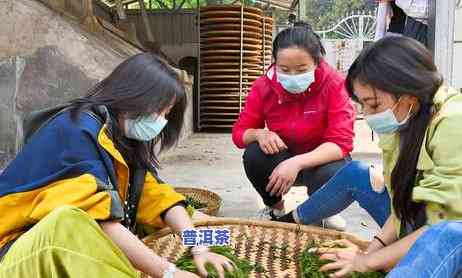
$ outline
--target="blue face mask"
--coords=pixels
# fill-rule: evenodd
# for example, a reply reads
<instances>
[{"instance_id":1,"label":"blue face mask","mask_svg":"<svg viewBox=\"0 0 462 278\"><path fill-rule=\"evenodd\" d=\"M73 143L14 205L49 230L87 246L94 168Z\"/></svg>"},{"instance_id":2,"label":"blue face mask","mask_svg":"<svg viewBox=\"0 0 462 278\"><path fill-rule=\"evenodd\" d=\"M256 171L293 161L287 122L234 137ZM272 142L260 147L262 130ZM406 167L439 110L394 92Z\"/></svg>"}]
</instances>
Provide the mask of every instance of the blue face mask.
<instances>
[{"instance_id":1,"label":"blue face mask","mask_svg":"<svg viewBox=\"0 0 462 278\"><path fill-rule=\"evenodd\" d=\"M305 92L308 88L315 80L315 78L314 71L308 71L308 72L301 74L294 75L290 75L279 72L277 72L277 79L284 89L290 93L295 94L300 94Z\"/></svg>"},{"instance_id":2,"label":"blue face mask","mask_svg":"<svg viewBox=\"0 0 462 278\"><path fill-rule=\"evenodd\" d=\"M392 108L389 108L382 112L370 115L364 117L367 123L373 131L379 134L386 134L395 133L401 127L407 123L410 117L413 106L412 104L410 108L408 114L404 120L399 123L397 119L393 112L399 102Z\"/></svg>"},{"instance_id":3,"label":"blue face mask","mask_svg":"<svg viewBox=\"0 0 462 278\"><path fill-rule=\"evenodd\" d=\"M145 117L140 117L136 119L125 119L125 127L126 137L140 141L150 141L160 134L168 122L163 116L143 116Z\"/></svg>"}]
</instances>

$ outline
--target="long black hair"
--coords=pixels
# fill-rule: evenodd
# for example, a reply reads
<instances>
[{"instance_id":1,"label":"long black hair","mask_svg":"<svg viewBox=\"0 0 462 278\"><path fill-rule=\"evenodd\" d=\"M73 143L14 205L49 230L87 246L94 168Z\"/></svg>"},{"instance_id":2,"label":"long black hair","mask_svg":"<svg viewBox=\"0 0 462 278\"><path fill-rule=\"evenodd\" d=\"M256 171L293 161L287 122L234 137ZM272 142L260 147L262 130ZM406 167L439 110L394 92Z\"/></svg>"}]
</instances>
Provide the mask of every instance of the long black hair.
<instances>
[{"instance_id":1,"label":"long black hair","mask_svg":"<svg viewBox=\"0 0 462 278\"><path fill-rule=\"evenodd\" d=\"M301 21L294 23L294 25L281 31L276 37L273 43L273 56L274 60L277 60L277 55L280 50L289 48L294 47L302 49L312 56L312 57L318 65L326 52L322 44L319 36L315 33L310 25L304 22Z\"/></svg>"},{"instance_id":2,"label":"long black hair","mask_svg":"<svg viewBox=\"0 0 462 278\"><path fill-rule=\"evenodd\" d=\"M129 163L139 163L151 171L159 166L155 150L157 143L160 143L159 152L163 151L175 145L180 135L183 124L184 113L186 106L186 96L184 88L174 70L157 56L151 53L142 53L132 56L123 62L107 77L91 89L85 97L72 101L71 117L75 121L81 111L92 109L101 105L105 106L113 117L112 124L109 131L118 149ZM124 117L134 119L141 116L146 116L161 112L173 105L170 113L166 116L168 123L159 136L148 142L136 141L125 137L119 124L119 118Z\"/></svg>"},{"instance_id":3,"label":"long black hair","mask_svg":"<svg viewBox=\"0 0 462 278\"><path fill-rule=\"evenodd\" d=\"M410 38L404 37L386 37L364 50L350 67L346 82L347 89L354 100L359 101L355 98L353 85L355 81L392 94L396 100L403 95L410 95L417 98L420 106L419 110L409 121L406 131L401 134L401 151L391 175L391 186L393 193L393 207L398 218L413 224L422 205L412 201L412 194L417 173L416 169L420 151L427 128L432 118L433 99L436 92L443 82L443 78L437 69L433 61L432 54L420 43Z\"/></svg>"}]
</instances>

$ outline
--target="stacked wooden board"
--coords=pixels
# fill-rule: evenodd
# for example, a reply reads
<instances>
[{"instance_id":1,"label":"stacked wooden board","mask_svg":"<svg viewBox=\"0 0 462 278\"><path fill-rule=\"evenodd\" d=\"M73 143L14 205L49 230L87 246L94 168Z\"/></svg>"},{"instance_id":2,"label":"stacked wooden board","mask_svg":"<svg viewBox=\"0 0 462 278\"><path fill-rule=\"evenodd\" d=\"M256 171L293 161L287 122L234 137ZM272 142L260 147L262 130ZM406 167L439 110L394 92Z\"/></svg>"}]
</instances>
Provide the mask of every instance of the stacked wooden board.
<instances>
[{"instance_id":1,"label":"stacked wooden board","mask_svg":"<svg viewBox=\"0 0 462 278\"><path fill-rule=\"evenodd\" d=\"M228 129L232 127L245 103L245 98L253 82L263 74L264 70L271 62L273 19L264 15L262 10L254 7L244 7L240 5L219 5L200 8L200 35L201 39L200 62L200 93L199 130L205 130Z\"/></svg>"}]
</instances>

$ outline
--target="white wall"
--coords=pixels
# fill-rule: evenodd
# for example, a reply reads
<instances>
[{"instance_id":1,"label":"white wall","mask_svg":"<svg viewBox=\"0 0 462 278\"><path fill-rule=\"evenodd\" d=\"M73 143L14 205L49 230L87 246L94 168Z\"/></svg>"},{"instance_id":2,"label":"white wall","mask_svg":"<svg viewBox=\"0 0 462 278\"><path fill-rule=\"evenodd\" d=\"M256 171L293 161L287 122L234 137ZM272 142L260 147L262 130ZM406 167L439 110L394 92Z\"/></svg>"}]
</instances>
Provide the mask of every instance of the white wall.
<instances>
[{"instance_id":1,"label":"white wall","mask_svg":"<svg viewBox=\"0 0 462 278\"><path fill-rule=\"evenodd\" d=\"M176 63L178 64L179 60L180 60L185 57L189 56L194 57L198 57L199 44L195 43L185 43L183 44L173 44L175 45L167 44L162 44L161 46L161 50L170 58Z\"/></svg>"},{"instance_id":2,"label":"white wall","mask_svg":"<svg viewBox=\"0 0 462 278\"><path fill-rule=\"evenodd\" d=\"M462 88L462 7L457 7L455 16L454 39L455 42L454 45L453 68L453 82L454 86L458 88Z\"/></svg>"},{"instance_id":3,"label":"white wall","mask_svg":"<svg viewBox=\"0 0 462 278\"><path fill-rule=\"evenodd\" d=\"M326 50L326 55L325 59L329 64L341 72L346 74L350 66L363 49L364 42L361 40L323 40L322 42Z\"/></svg>"}]
</instances>

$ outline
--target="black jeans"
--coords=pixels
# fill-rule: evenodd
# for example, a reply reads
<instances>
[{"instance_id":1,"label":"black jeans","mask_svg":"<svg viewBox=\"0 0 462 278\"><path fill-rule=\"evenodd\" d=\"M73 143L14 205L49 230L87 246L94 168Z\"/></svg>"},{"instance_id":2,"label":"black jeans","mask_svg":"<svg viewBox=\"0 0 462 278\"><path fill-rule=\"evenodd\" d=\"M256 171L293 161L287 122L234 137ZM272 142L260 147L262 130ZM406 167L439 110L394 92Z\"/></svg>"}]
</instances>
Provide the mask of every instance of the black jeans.
<instances>
[{"instance_id":1,"label":"black jeans","mask_svg":"<svg viewBox=\"0 0 462 278\"><path fill-rule=\"evenodd\" d=\"M275 196L271 196L266 190L269 178L275 168L282 162L292 157L288 150L275 155L266 155L256 142L249 145L244 152L243 159L245 171L248 178L263 200L266 206L272 207L281 201L281 197ZM342 168L350 158L349 157L344 159L301 171L298 176L295 185L302 185L307 186L308 195L312 194L324 185L330 178L334 176L336 172Z\"/></svg>"}]
</instances>

